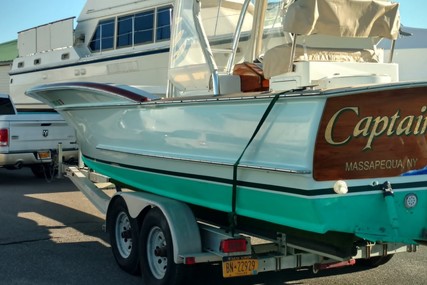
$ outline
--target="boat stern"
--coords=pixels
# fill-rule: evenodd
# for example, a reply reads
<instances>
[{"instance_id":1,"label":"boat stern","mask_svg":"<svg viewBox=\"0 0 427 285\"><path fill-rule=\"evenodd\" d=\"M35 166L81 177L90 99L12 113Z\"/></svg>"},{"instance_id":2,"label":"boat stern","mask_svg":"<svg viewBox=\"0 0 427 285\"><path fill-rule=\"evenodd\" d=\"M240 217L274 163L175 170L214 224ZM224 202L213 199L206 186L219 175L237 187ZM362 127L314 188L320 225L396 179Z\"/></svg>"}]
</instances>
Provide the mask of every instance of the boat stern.
<instances>
[{"instance_id":1,"label":"boat stern","mask_svg":"<svg viewBox=\"0 0 427 285\"><path fill-rule=\"evenodd\" d=\"M356 236L372 241L384 241L409 243L426 242L427 236L427 153L427 83L391 84L367 88L353 88L330 91L320 123L315 145L313 164L313 179L320 184L327 181L337 185L335 192L340 195L335 200L325 199L329 205L322 205L328 215L332 214L344 230L346 221L353 221L345 231L349 232L353 231ZM328 217L323 217L327 220L334 224ZM324 203L321 198L318 203Z\"/></svg>"}]
</instances>

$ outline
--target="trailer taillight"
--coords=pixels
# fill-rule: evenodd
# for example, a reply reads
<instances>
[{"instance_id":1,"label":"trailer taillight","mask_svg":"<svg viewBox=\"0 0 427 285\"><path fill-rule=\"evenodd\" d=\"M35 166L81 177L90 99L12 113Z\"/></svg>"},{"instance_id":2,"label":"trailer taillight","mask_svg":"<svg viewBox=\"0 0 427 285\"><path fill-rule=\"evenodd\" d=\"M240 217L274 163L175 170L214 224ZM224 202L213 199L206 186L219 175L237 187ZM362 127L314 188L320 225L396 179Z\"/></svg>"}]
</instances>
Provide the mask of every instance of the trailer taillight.
<instances>
[{"instance_id":1,"label":"trailer taillight","mask_svg":"<svg viewBox=\"0 0 427 285\"><path fill-rule=\"evenodd\" d=\"M245 252L247 248L247 242L245 238L239 238L237 239L232 239L222 240L220 244L220 250L225 253L240 252Z\"/></svg>"},{"instance_id":2,"label":"trailer taillight","mask_svg":"<svg viewBox=\"0 0 427 285\"><path fill-rule=\"evenodd\" d=\"M8 132L9 132L8 129L0 129L0 146L8 146L9 137Z\"/></svg>"},{"instance_id":3,"label":"trailer taillight","mask_svg":"<svg viewBox=\"0 0 427 285\"><path fill-rule=\"evenodd\" d=\"M195 257L187 257L184 259L184 263L187 265L192 265L196 263L196 261Z\"/></svg>"}]
</instances>

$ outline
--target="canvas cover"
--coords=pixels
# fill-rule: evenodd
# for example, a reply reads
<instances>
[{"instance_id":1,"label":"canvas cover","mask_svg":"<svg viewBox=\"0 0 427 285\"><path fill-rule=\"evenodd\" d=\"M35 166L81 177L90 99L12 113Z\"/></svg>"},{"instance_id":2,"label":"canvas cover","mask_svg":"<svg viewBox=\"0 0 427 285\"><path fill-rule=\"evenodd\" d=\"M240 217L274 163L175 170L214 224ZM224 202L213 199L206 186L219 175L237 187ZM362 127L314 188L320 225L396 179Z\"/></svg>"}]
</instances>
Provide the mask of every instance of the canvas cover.
<instances>
[{"instance_id":1,"label":"canvas cover","mask_svg":"<svg viewBox=\"0 0 427 285\"><path fill-rule=\"evenodd\" d=\"M285 31L301 35L321 34L326 35L348 37L382 37L390 39L397 39L399 33L400 25L399 4L386 1L376 0L295 0L287 9L283 22L283 27Z\"/></svg>"},{"instance_id":2,"label":"canvas cover","mask_svg":"<svg viewBox=\"0 0 427 285\"><path fill-rule=\"evenodd\" d=\"M332 62L379 62L378 56L375 54L374 50L366 49L345 49L321 48L304 47L299 45L296 47L294 61L309 61ZM268 50L264 56L263 63L263 67L265 78L269 78L288 72L289 70L291 52L292 48L290 44L283 44L285 45L280 45Z\"/></svg>"}]
</instances>

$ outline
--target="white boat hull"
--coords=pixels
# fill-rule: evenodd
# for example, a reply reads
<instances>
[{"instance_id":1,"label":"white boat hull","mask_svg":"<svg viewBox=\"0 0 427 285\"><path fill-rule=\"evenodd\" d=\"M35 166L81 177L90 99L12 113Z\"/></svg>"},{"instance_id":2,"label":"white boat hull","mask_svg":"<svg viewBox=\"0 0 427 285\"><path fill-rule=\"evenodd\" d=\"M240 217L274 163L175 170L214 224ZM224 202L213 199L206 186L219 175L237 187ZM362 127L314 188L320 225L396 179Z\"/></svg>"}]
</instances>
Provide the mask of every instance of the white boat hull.
<instances>
[{"instance_id":1,"label":"white boat hull","mask_svg":"<svg viewBox=\"0 0 427 285\"><path fill-rule=\"evenodd\" d=\"M316 134L320 135L319 124L323 119L327 102L366 92L369 98L375 98L368 92L380 92L400 97L398 90L426 89L425 85L387 85L374 89L358 88L326 93L312 91L278 94L265 94L259 93L255 96L227 96L168 100L136 101L137 95L114 87L95 84L60 84L31 90L30 94L53 106L76 128L85 163L97 171L112 178L115 182L138 191L145 191L179 200L195 206L225 213L235 213L240 216L280 227L286 227L321 235L339 232L345 236L353 234L359 238L377 241L412 243L427 238L421 231L427 224L427 211L422 207L409 214L403 205L406 195L416 192L420 200L427 198L423 175L409 176L380 176L400 169L388 169L388 173L379 168L364 171L360 169L345 170L355 177L367 175L365 179L347 179L348 193L344 195L334 192L334 180L325 179L333 169L327 160L317 161ZM390 198L384 198L382 181L387 181L396 187L394 199L403 201L397 209L390 208ZM402 224L396 226L393 219L404 220L411 219L406 215L416 215L420 220L415 229ZM270 112L265 112L274 98L278 99ZM382 182L373 188L372 175ZM250 139L257 127L261 127L250 144ZM346 208L346 216L338 214ZM377 95L379 101L383 95Z\"/></svg>"}]
</instances>

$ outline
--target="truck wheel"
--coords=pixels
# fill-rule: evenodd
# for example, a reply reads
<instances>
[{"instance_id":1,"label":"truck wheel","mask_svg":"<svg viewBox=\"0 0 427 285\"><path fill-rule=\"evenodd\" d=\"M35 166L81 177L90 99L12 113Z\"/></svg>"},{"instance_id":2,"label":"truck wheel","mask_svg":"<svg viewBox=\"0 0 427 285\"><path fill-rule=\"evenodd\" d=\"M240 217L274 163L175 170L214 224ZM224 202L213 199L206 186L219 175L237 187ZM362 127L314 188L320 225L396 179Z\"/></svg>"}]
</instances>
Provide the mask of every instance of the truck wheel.
<instances>
[{"instance_id":1,"label":"truck wheel","mask_svg":"<svg viewBox=\"0 0 427 285\"><path fill-rule=\"evenodd\" d=\"M152 285L174 285L181 284L182 279L184 276L184 269L183 265L175 264L174 259L173 246L170 228L165 217L159 208L152 208L147 214L143 222L140 233L140 247L141 269L143 284Z\"/></svg>"},{"instance_id":2,"label":"truck wheel","mask_svg":"<svg viewBox=\"0 0 427 285\"><path fill-rule=\"evenodd\" d=\"M50 179L56 174L56 170L54 169L52 164L38 164L36 165L32 165L31 168L33 174L38 178L45 178Z\"/></svg>"},{"instance_id":3,"label":"truck wheel","mask_svg":"<svg viewBox=\"0 0 427 285\"><path fill-rule=\"evenodd\" d=\"M114 201L110 212L108 216L108 219L110 243L112 248L113 254L120 268L129 273L135 275L139 273L138 239L139 227L137 220L130 217L126 204L123 199L119 198Z\"/></svg>"},{"instance_id":4,"label":"truck wheel","mask_svg":"<svg viewBox=\"0 0 427 285\"><path fill-rule=\"evenodd\" d=\"M393 254L389 254L391 255L382 256L378 256L365 259L358 259L356 264L364 267L368 267L373 268L383 265L388 262L390 261L393 256Z\"/></svg>"}]
</instances>

